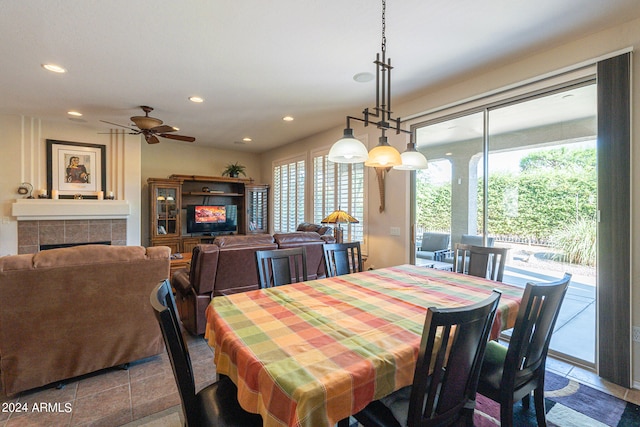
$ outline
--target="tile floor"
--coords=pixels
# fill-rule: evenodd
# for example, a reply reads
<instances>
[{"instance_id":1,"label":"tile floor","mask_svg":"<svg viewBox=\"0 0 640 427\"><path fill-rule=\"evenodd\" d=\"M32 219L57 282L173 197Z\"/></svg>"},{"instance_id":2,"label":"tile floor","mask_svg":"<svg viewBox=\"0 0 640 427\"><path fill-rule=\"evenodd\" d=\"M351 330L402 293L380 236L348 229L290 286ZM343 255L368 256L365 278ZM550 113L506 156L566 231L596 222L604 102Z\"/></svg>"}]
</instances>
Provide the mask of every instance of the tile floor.
<instances>
[{"instance_id":1,"label":"tile floor","mask_svg":"<svg viewBox=\"0 0 640 427\"><path fill-rule=\"evenodd\" d=\"M152 415L173 410L180 402L167 354L164 354L133 363L128 370L113 368L72 380L62 389L48 387L23 393L13 398L8 398L0 392L0 401L4 410L0 413L0 427L27 426L98 426L111 427L129 425L128 427L143 425L148 426L163 426L147 420L154 419ZM640 404L640 390L627 389L604 381L592 372L551 358L546 365L552 371L636 404ZM188 342L198 389L214 381L216 376L212 350L202 337L193 337L186 334ZM33 404L60 402L63 412L32 412ZM28 413L7 413L5 403L26 403L29 409ZM171 426L180 424L174 416ZM64 413L65 403L69 403L69 411Z\"/></svg>"},{"instance_id":2,"label":"tile floor","mask_svg":"<svg viewBox=\"0 0 640 427\"><path fill-rule=\"evenodd\" d=\"M71 380L61 390L51 386L22 393L12 398L7 397L0 390L0 427L53 426L99 426L110 427L121 426L181 404L168 356L163 354L132 363L128 370L117 368L108 369ZM215 365L213 363L213 351L202 337L192 337L185 333L188 343L198 390L216 379ZM42 403L59 403L60 410L36 412L33 409L35 403L37 408ZM21 407L27 403L28 413L9 413L10 404L17 404Z\"/></svg>"}]
</instances>

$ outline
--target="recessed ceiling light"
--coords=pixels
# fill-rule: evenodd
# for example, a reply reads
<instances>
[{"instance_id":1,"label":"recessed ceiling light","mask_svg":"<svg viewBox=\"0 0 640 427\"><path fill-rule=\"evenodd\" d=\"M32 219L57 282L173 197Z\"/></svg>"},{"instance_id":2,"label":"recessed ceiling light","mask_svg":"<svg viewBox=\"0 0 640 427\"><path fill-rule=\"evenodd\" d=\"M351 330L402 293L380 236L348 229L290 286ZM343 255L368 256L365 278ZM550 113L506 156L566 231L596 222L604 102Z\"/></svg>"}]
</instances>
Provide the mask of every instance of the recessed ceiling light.
<instances>
[{"instance_id":1,"label":"recessed ceiling light","mask_svg":"<svg viewBox=\"0 0 640 427\"><path fill-rule=\"evenodd\" d=\"M452 156L453 153L452 152L448 152L444 154L447 156Z\"/></svg>"},{"instance_id":2,"label":"recessed ceiling light","mask_svg":"<svg viewBox=\"0 0 640 427\"><path fill-rule=\"evenodd\" d=\"M68 115L79 117L81 117L83 114L77 111L68 111Z\"/></svg>"},{"instance_id":3,"label":"recessed ceiling light","mask_svg":"<svg viewBox=\"0 0 640 427\"><path fill-rule=\"evenodd\" d=\"M173 130L175 131L179 131L180 129L178 127L172 126Z\"/></svg>"},{"instance_id":4,"label":"recessed ceiling light","mask_svg":"<svg viewBox=\"0 0 640 427\"><path fill-rule=\"evenodd\" d=\"M247 137L243 138L243 141L246 142L251 142L252 140L251 138Z\"/></svg>"},{"instance_id":5,"label":"recessed ceiling light","mask_svg":"<svg viewBox=\"0 0 640 427\"><path fill-rule=\"evenodd\" d=\"M285 121L289 121L289 122L294 120L295 119L291 116L286 116L281 120Z\"/></svg>"},{"instance_id":6,"label":"recessed ceiling light","mask_svg":"<svg viewBox=\"0 0 640 427\"><path fill-rule=\"evenodd\" d=\"M52 72L59 73L66 73L66 69L58 65L54 64L42 64L42 67L47 70Z\"/></svg>"},{"instance_id":7,"label":"recessed ceiling light","mask_svg":"<svg viewBox=\"0 0 640 427\"><path fill-rule=\"evenodd\" d=\"M372 73L368 72L362 72L354 75L353 78L356 82L365 83L363 82L368 82L374 79L374 75Z\"/></svg>"},{"instance_id":8,"label":"recessed ceiling light","mask_svg":"<svg viewBox=\"0 0 640 427\"><path fill-rule=\"evenodd\" d=\"M189 100L195 103L200 103L204 102L204 99L198 96L193 96L189 97Z\"/></svg>"}]
</instances>

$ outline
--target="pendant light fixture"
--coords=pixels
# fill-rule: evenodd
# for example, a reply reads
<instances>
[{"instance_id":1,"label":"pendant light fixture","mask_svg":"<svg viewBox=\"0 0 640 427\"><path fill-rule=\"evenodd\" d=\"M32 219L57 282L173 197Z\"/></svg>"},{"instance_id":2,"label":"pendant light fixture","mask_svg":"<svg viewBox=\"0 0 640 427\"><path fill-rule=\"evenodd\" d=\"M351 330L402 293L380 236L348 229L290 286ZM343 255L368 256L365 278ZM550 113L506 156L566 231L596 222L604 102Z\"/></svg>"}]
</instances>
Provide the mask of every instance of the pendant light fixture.
<instances>
[{"instance_id":1,"label":"pendant light fixture","mask_svg":"<svg viewBox=\"0 0 640 427\"><path fill-rule=\"evenodd\" d=\"M402 162L401 164L393 167L394 169L401 170L412 170L427 169L428 165L427 160L424 155L418 152L415 147L415 143L409 141L406 151L401 154Z\"/></svg>"},{"instance_id":2,"label":"pendant light fixture","mask_svg":"<svg viewBox=\"0 0 640 427\"><path fill-rule=\"evenodd\" d=\"M411 170L426 168L427 162L423 155L415 150L415 145L411 141L412 150L408 148L402 158L397 149L388 144L386 132L393 131L397 134L403 133L411 135L411 131L402 129L400 118L393 118L391 107L391 60L386 58L386 1L382 0L382 32L381 53L378 53L374 62L376 66L376 105L371 112L369 108L363 109L363 118L347 116L347 124L343 137L332 146L328 156L329 160L338 163L352 163L365 162L365 166L387 169L393 167L399 169ZM379 139L379 144L368 153L363 143L355 138L350 124L351 120L363 122L365 126L372 124L381 130L382 135ZM406 156L407 165L403 164Z\"/></svg>"}]
</instances>

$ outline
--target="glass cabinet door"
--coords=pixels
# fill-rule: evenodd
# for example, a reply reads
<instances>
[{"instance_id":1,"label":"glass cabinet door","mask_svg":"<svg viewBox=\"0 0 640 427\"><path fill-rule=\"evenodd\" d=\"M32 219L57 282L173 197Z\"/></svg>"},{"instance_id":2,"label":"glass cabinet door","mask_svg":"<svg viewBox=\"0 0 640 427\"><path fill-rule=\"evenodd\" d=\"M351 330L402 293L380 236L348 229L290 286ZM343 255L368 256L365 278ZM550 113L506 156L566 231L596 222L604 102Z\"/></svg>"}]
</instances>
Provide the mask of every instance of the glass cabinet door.
<instances>
[{"instance_id":1,"label":"glass cabinet door","mask_svg":"<svg viewBox=\"0 0 640 427\"><path fill-rule=\"evenodd\" d=\"M181 202L181 185L179 181L162 179L149 179L150 205L150 232L151 242L152 246L161 245L171 246L168 240L171 239L180 238L181 234L180 216Z\"/></svg>"},{"instance_id":2,"label":"glass cabinet door","mask_svg":"<svg viewBox=\"0 0 640 427\"><path fill-rule=\"evenodd\" d=\"M260 233L268 233L268 186L264 185L247 185L245 189L247 197L247 234Z\"/></svg>"},{"instance_id":3,"label":"glass cabinet door","mask_svg":"<svg viewBox=\"0 0 640 427\"><path fill-rule=\"evenodd\" d=\"M177 219L179 215L179 211L176 203L178 193L177 188L158 188L156 192L157 232L158 236L175 234L179 231L177 228Z\"/></svg>"}]
</instances>

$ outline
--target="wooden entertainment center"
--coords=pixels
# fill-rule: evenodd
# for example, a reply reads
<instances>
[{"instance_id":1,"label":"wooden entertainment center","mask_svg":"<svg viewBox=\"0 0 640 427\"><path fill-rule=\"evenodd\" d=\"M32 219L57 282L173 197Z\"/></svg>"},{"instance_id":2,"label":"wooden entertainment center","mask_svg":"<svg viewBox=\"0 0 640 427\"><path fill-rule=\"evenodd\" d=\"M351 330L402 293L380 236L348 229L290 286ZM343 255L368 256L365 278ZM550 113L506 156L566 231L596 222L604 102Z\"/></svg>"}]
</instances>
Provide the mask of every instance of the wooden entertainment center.
<instances>
[{"instance_id":1,"label":"wooden entertainment center","mask_svg":"<svg viewBox=\"0 0 640 427\"><path fill-rule=\"evenodd\" d=\"M268 200L269 186L265 184L256 184L250 179L188 175L172 175L168 178L151 178L147 180L150 197L150 246L169 246L173 253L190 253L197 244L212 242L216 235L188 234L184 223L185 213L189 205L228 205L237 207L237 231L232 234L249 234L268 233Z\"/></svg>"}]
</instances>

